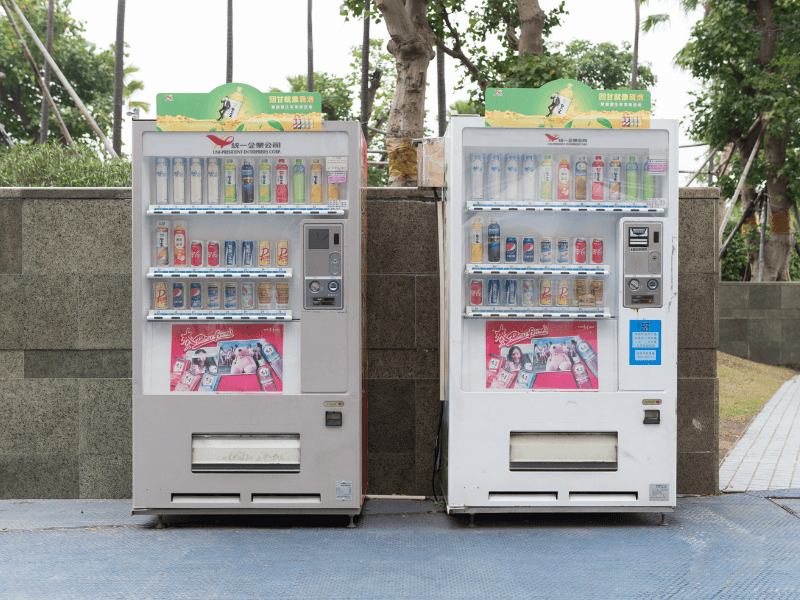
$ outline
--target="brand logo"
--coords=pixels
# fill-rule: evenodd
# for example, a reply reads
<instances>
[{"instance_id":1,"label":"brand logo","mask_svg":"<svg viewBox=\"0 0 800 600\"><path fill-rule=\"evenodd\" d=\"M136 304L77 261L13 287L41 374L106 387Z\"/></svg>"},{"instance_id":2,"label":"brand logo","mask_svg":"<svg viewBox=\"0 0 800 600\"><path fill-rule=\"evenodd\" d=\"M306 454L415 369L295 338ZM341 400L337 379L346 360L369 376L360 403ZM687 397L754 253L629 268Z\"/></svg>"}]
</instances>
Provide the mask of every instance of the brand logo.
<instances>
[{"instance_id":1,"label":"brand logo","mask_svg":"<svg viewBox=\"0 0 800 600\"><path fill-rule=\"evenodd\" d=\"M172 95L165 95L165 100L168 101L173 101L173 99Z\"/></svg>"},{"instance_id":2,"label":"brand logo","mask_svg":"<svg viewBox=\"0 0 800 600\"><path fill-rule=\"evenodd\" d=\"M211 335L199 334L194 334L189 331L182 333L180 337L180 342L185 350L193 350L202 347L212 345L221 340L232 339L234 336L233 328L225 330L216 330Z\"/></svg>"},{"instance_id":3,"label":"brand logo","mask_svg":"<svg viewBox=\"0 0 800 600\"><path fill-rule=\"evenodd\" d=\"M529 340L540 337L546 337L549 331L546 324L539 328L532 326L526 329L507 331L504 325L501 325L498 330L494 331L494 341L501 347L509 347L522 340Z\"/></svg>"},{"instance_id":4,"label":"brand logo","mask_svg":"<svg viewBox=\"0 0 800 600\"><path fill-rule=\"evenodd\" d=\"M545 135L548 139L549 142L557 142L560 138L560 136L556 135L549 134L545 134Z\"/></svg>"},{"instance_id":5,"label":"brand logo","mask_svg":"<svg viewBox=\"0 0 800 600\"><path fill-rule=\"evenodd\" d=\"M234 140L234 136L230 135L222 139L214 135L206 135L214 144L214 148L223 148L231 144Z\"/></svg>"}]
</instances>

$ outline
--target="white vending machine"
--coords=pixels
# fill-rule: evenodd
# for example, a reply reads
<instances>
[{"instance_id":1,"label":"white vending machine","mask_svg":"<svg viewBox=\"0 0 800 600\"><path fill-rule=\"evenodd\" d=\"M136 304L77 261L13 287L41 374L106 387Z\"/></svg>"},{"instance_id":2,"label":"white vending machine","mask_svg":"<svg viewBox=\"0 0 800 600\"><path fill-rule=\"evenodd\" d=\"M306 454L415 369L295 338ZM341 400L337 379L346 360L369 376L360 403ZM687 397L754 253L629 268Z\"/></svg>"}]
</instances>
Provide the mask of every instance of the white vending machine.
<instances>
[{"instance_id":1,"label":"white vending machine","mask_svg":"<svg viewBox=\"0 0 800 600\"><path fill-rule=\"evenodd\" d=\"M134 121L133 140L133 513L161 515L203 513L327 513L359 515L366 485L366 452L363 396L364 198L362 193L363 137L355 122L317 122L293 116L303 131L262 127L243 111L258 102L257 90L239 84L241 116L220 116L217 133L169 126L167 121ZM217 89L211 95L236 98ZM286 111L283 122L293 123Z\"/></svg>"},{"instance_id":2,"label":"white vending machine","mask_svg":"<svg viewBox=\"0 0 800 600\"><path fill-rule=\"evenodd\" d=\"M529 512L672 512L676 503L677 281L678 251L678 130L676 121L646 121L649 127L625 127L625 117L596 129L588 117L572 119L568 129L552 115L546 125L501 126L508 113L491 112L487 93L487 116L453 116L444 140L446 158L444 268L446 348L442 355L445 390L441 463L447 508L452 513Z\"/></svg>"}]
</instances>

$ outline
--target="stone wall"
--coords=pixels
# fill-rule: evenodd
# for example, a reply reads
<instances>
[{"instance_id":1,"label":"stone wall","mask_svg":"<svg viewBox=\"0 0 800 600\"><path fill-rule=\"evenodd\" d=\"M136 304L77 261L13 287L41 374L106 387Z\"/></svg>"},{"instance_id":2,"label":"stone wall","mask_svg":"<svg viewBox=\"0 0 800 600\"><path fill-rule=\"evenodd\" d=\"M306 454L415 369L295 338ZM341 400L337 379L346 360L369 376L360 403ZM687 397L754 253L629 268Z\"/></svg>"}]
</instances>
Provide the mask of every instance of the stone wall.
<instances>
[{"instance_id":1,"label":"stone wall","mask_svg":"<svg viewBox=\"0 0 800 600\"><path fill-rule=\"evenodd\" d=\"M130 189L4 189L0 190L0 415L0 498L74 498L131 497L131 300ZM430 495L434 445L440 409L438 370L438 297L436 211L432 193L409 189L370 189L368 195L368 306L369 492ZM711 494L717 491L716 266L716 189L685 189L681 190L679 306L678 492Z\"/></svg>"},{"instance_id":2,"label":"stone wall","mask_svg":"<svg viewBox=\"0 0 800 600\"><path fill-rule=\"evenodd\" d=\"M720 307L719 311L720 351L765 364L784 365L800 365L800 282L720 282Z\"/></svg>"}]
</instances>

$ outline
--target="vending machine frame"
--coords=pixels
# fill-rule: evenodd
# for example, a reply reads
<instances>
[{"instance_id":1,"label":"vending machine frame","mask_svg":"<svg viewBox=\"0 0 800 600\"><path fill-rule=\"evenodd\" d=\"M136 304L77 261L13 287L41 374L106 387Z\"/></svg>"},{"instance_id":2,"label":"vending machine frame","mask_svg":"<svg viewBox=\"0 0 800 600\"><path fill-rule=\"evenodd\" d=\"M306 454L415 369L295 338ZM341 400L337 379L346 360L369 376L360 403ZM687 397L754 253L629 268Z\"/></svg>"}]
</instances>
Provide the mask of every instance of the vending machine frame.
<instances>
[{"instance_id":1,"label":"vending machine frame","mask_svg":"<svg viewBox=\"0 0 800 600\"><path fill-rule=\"evenodd\" d=\"M557 512L673 512L676 504L678 224L678 122L654 119L646 130L518 128L487 127L485 119L473 114L452 117L444 139L445 149L443 299L444 303L442 365L444 400L440 457L443 489L448 513ZM570 153L573 170L575 154L592 155L594 147L625 156L628 142L641 158L649 140L658 137L667 171L660 182L664 198L654 202L603 201L599 202L554 201L476 202L470 197L470 152L512 152L538 155L552 154L554 167L561 152ZM484 325L493 319L517 325L596 322L599 350L600 389L572 390L491 389L484 381ZM567 237L600 235L606 240L604 265L504 265L470 265L468 242L472 218L479 217L506 217L522 254L522 224L538 229L536 234ZM575 309L559 310L559 306L535 307L470 306L470 277L532 276L570 279L577 272L605 280L606 305L576 315ZM644 304L631 305L632 278L650 282L647 269L631 264L629 236L634 225L649 225L650 257L654 257L653 232L659 251L657 307ZM638 346L651 321L659 323L658 349L639 354L631 347L633 339ZM486 222L482 239L486 246Z\"/></svg>"},{"instance_id":2,"label":"vending machine frame","mask_svg":"<svg viewBox=\"0 0 800 600\"><path fill-rule=\"evenodd\" d=\"M346 134L346 166L348 208L331 210L325 205L274 205L227 205L187 207L155 206L152 201L154 166L153 152L144 152L148 135L150 145L165 141L160 156L192 156L192 152L181 150L181 139L205 140L206 135L196 132L160 132L155 121L133 120L133 274L132 361L133 443L133 514L340 514L352 517L361 513L366 486L366 405L364 373L364 337L366 221L363 171L366 167L363 136L356 122L323 122L321 132L236 132L236 140L279 140L285 147L304 148L303 156L313 156L323 146L305 147L333 135ZM295 236L304 246L294 245L288 272L294 272L292 309L274 317L286 328L300 329L291 333L295 346L294 371L299 379L291 383L292 393L179 393L153 383L169 365L152 365L154 328L170 328L190 317L153 316L153 279L151 254L156 220L162 218L217 219L222 240L227 223L261 219L286 219L304 231ZM341 232L341 266L331 264L331 285L342 287L339 301L315 310L306 289L319 279L313 269L319 269L319 246L309 242L309 226L336 231L336 243ZM204 467L194 462L203 437L221 464ZM213 320L230 319L240 325L254 322L245 314L227 318L222 310ZM203 156L211 156L211 141ZM224 453L215 444L228 445Z\"/></svg>"}]
</instances>

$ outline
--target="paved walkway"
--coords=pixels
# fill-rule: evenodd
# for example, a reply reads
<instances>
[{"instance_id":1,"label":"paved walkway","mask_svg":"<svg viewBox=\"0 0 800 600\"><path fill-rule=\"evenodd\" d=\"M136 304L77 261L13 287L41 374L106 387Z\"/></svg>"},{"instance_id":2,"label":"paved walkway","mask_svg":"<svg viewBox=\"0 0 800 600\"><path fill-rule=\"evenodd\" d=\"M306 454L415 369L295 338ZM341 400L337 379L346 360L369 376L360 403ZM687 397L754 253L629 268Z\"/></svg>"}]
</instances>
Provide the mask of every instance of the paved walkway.
<instances>
[{"instance_id":1,"label":"paved walkway","mask_svg":"<svg viewBox=\"0 0 800 600\"><path fill-rule=\"evenodd\" d=\"M754 419L720 466L720 489L726 492L777 490L800 488L800 374L785 383L767 403L762 410Z\"/></svg>"},{"instance_id":2,"label":"paved walkway","mask_svg":"<svg viewBox=\"0 0 800 600\"><path fill-rule=\"evenodd\" d=\"M766 492L679 498L677 512L668 515L668 527L659 527L659 514L477 515L475 528L467 528L467 517L446 516L430 501L369 500L356 529L346 529L346 517L168 517L165 529L155 530L155 517L130 517L130 500L0 500L0 598L68 599L151 598L243 599L250 598L477 598L738 599L797 600L800 591L800 490L779 493L784 499L769 500Z\"/></svg>"}]
</instances>

